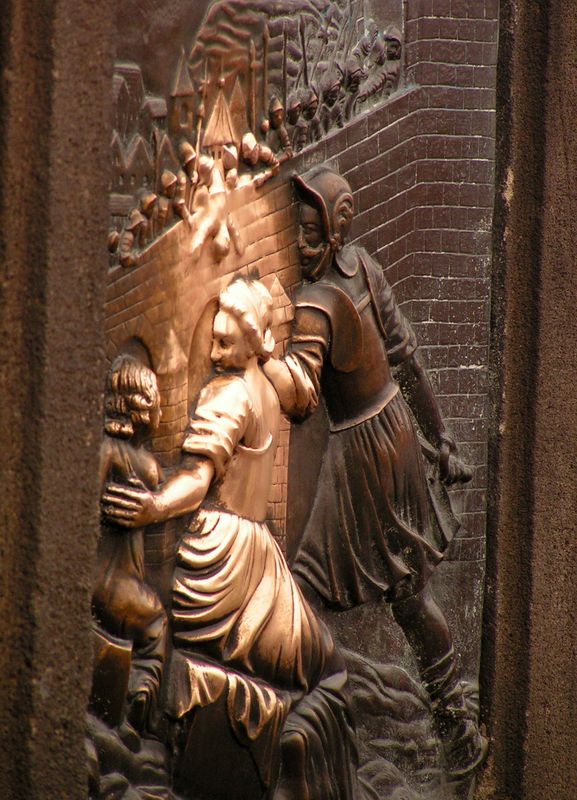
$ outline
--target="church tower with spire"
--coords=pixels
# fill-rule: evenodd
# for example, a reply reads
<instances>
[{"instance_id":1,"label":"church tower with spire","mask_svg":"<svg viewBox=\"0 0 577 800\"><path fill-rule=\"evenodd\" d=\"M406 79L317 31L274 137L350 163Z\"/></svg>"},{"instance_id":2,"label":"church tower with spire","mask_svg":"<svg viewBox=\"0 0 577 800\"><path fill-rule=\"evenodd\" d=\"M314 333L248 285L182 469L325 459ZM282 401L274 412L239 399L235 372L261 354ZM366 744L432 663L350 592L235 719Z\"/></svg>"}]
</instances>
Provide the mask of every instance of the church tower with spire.
<instances>
[{"instance_id":1,"label":"church tower with spire","mask_svg":"<svg viewBox=\"0 0 577 800\"><path fill-rule=\"evenodd\" d=\"M182 47L169 100L169 130L171 134L179 137L183 135L192 141L193 135L193 120L194 112L193 103L195 92L189 72L184 49Z\"/></svg>"},{"instance_id":2,"label":"church tower with spire","mask_svg":"<svg viewBox=\"0 0 577 800\"><path fill-rule=\"evenodd\" d=\"M238 145L239 138L232 121L229 106L224 94L224 78L221 76L218 81L218 94L212 112L205 129L203 139L203 149L208 150L217 163L222 162L223 148L227 145Z\"/></svg>"}]
</instances>

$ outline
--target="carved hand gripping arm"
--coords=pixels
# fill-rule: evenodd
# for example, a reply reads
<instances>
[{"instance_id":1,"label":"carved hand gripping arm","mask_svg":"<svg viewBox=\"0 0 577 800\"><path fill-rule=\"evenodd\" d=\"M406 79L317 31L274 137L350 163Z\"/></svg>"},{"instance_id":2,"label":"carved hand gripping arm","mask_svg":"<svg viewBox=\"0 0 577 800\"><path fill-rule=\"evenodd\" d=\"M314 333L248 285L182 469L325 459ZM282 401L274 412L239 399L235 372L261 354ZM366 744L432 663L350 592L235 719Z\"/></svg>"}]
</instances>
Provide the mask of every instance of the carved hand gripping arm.
<instances>
[{"instance_id":1,"label":"carved hand gripping arm","mask_svg":"<svg viewBox=\"0 0 577 800\"><path fill-rule=\"evenodd\" d=\"M420 361L417 350L399 367L398 379L403 393L413 412L424 434L435 446L439 452L439 464L443 481L448 485L458 482L469 482L472 477L472 469L462 462L458 455L457 446L452 436L447 432L440 410L437 399L433 391L428 374Z\"/></svg>"},{"instance_id":2,"label":"carved hand gripping arm","mask_svg":"<svg viewBox=\"0 0 577 800\"><path fill-rule=\"evenodd\" d=\"M169 478L162 488L155 492L147 490L142 484L129 487L114 483L108 484L102 498L102 503L105 516L118 524L131 528L140 527L161 522L196 510L206 495L214 474L214 465L208 458L189 459L187 465Z\"/></svg>"}]
</instances>

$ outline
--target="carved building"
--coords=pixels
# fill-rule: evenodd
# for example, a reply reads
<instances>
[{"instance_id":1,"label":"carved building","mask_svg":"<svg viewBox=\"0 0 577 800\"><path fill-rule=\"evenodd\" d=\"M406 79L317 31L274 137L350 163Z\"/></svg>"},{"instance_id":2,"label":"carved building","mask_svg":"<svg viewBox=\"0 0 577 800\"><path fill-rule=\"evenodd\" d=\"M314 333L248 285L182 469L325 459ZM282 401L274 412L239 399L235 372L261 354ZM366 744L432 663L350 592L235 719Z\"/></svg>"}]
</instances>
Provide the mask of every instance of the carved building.
<instances>
[{"instance_id":1,"label":"carved building","mask_svg":"<svg viewBox=\"0 0 577 800\"><path fill-rule=\"evenodd\" d=\"M176 136L186 136L191 139L193 135L193 127L195 91L190 76L183 46L176 72L173 85L170 92L169 107L169 131Z\"/></svg>"}]
</instances>

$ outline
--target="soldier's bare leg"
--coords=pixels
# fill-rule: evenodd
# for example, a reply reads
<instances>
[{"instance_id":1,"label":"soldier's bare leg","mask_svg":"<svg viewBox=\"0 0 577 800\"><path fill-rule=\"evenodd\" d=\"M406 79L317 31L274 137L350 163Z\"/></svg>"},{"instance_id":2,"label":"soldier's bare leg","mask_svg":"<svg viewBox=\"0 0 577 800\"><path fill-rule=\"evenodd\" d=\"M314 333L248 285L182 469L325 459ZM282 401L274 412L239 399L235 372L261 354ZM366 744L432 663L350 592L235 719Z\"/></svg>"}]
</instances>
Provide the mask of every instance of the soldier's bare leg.
<instances>
[{"instance_id":1,"label":"soldier's bare leg","mask_svg":"<svg viewBox=\"0 0 577 800\"><path fill-rule=\"evenodd\" d=\"M455 660L451 634L443 612L437 604L428 585L419 593L403 600L393 602L391 607L395 619L402 629L413 651L428 692L433 700L437 699L446 685L451 681L455 668Z\"/></svg>"},{"instance_id":2,"label":"soldier's bare leg","mask_svg":"<svg viewBox=\"0 0 577 800\"><path fill-rule=\"evenodd\" d=\"M443 745L449 774L455 780L468 776L486 756L487 742L480 734L476 720L466 704L459 678L456 672L456 660L450 631L444 615L434 598L429 587L425 587L420 593L406 599L392 603L392 610L395 619L402 629L414 653L422 680L431 699L437 727Z\"/></svg>"}]
</instances>

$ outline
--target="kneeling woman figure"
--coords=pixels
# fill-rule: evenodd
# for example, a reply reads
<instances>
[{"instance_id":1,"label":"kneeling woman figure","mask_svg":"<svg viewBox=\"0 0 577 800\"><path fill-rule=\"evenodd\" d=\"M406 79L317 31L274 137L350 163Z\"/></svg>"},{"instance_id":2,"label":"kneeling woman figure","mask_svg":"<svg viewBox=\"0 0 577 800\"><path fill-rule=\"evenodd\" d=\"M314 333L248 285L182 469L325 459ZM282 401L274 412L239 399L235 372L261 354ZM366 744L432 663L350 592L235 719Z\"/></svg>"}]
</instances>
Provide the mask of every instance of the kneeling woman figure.
<instances>
[{"instance_id":1,"label":"kneeling woman figure","mask_svg":"<svg viewBox=\"0 0 577 800\"><path fill-rule=\"evenodd\" d=\"M279 398L260 367L273 351L271 296L259 281L236 280L219 296L219 310L214 320L211 358L216 373L202 391L184 435L181 468L156 492L112 486L106 495L118 520L129 526L140 526L195 512L178 545L173 583L171 618L174 648L167 705L170 715L183 721L184 736L176 765L178 789L194 796L220 796L223 774L198 774L196 755L209 743L194 736L204 713L219 706L231 736L220 736L222 747L242 747L255 765L261 790L254 795L284 800L345 800L355 796L355 760L351 743L354 739L345 699L346 670L326 627L314 615L292 577L284 557L265 523L280 421ZM246 784L233 786L226 778L226 797L249 797ZM224 769L228 758L223 752L219 762ZM194 717L194 727L185 723Z\"/></svg>"}]
</instances>

